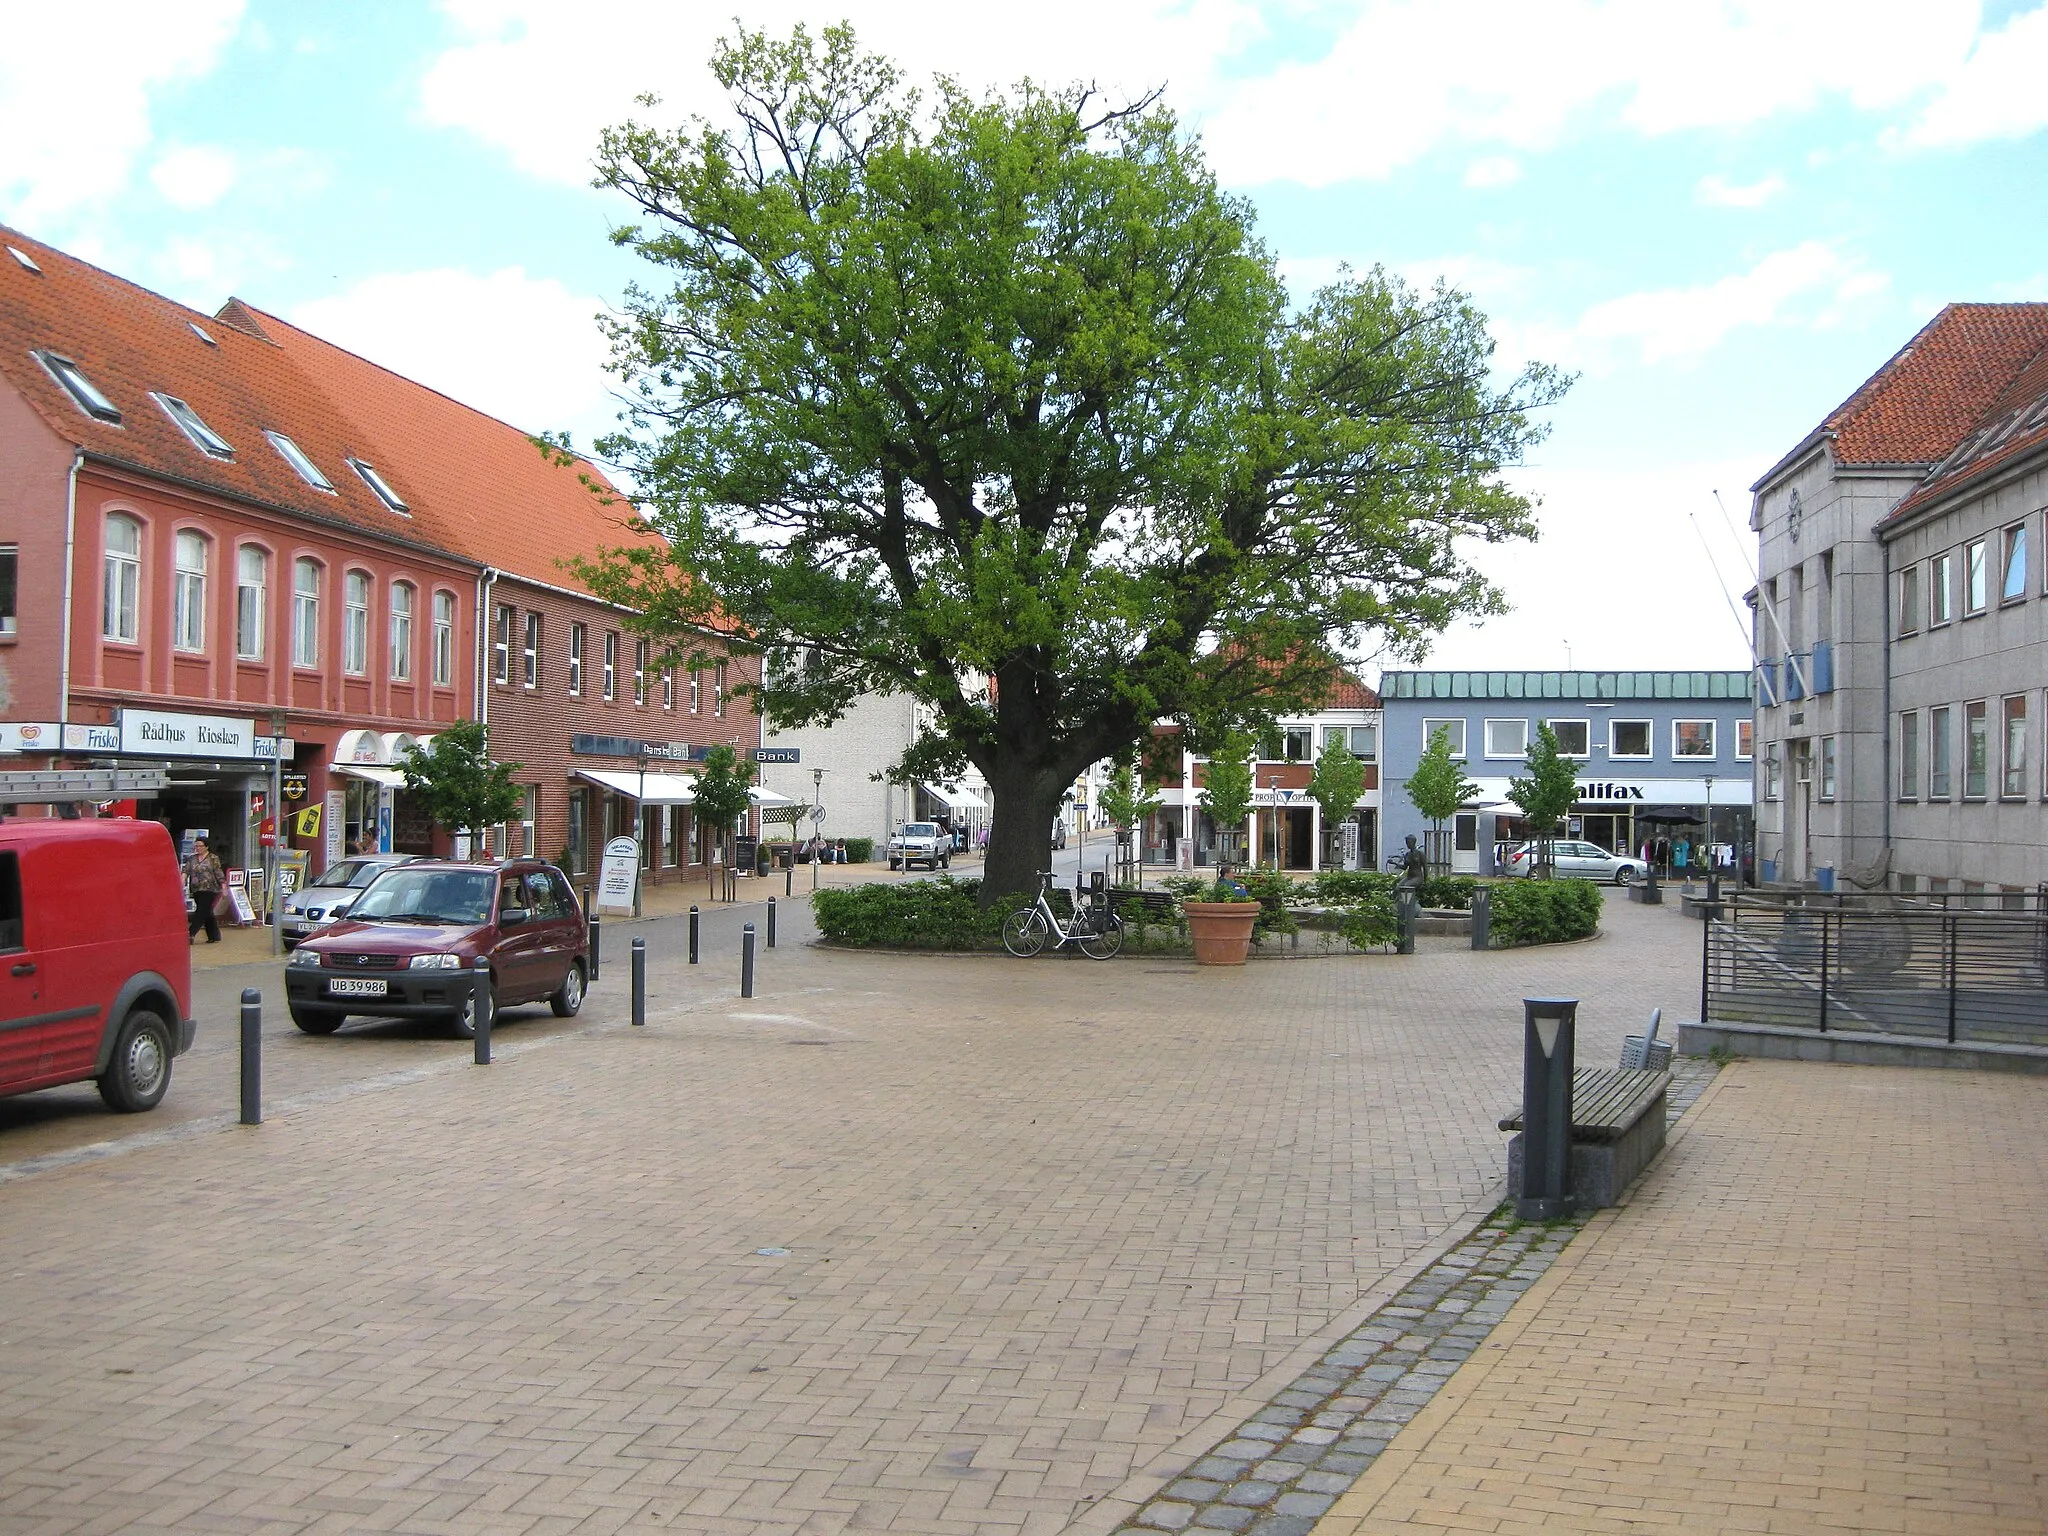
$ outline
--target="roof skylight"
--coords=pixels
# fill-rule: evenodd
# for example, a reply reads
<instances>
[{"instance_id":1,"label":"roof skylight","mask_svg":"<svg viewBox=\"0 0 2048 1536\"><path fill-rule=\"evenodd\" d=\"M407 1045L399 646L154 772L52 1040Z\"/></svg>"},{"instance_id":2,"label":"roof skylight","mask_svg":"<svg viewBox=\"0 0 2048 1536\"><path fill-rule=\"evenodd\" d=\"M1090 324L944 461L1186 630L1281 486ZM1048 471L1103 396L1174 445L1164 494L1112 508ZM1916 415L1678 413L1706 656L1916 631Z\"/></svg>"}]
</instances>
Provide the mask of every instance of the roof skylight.
<instances>
[{"instance_id":1,"label":"roof skylight","mask_svg":"<svg viewBox=\"0 0 2048 1536\"><path fill-rule=\"evenodd\" d=\"M407 505L369 463L352 457L347 461L374 493L391 511L405 514L408 510Z\"/></svg>"},{"instance_id":2,"label":"roof skylight","mask_svg":"<svg viewBox=\"0 0 2048 1536\"><path fill-rule=\"evenodd\" d=\"M309 485L324 492L333 493L333 484L304 451L289 437L279 432L266 429L265 434L279 454Z\"/></svg>"},{"instance_id":3,"label":"roof skylight","mask_svg":"<svg viewBox=\"0 0 2048 1536\"><path fill-rule=\"evenodd\" d=\"M187 403L180 399L158 392L153 392L152 396L174 422L196 446L209 456L230 461L234 456L234 449L220 435L212 430Z\"/></svg>"},{"instance_id":4,"label":"roof skylight","mask_svg":"<svg viewBox=\"0 0 2048 1536\"><path fill-rule=\"evenodd\" d=\"M38 360L84 412L98 420L119 424L123 413L91 381L75 361L47 350L41 350L34 353Z\"/></svg>"},{"instance_id":5,"label":"roof skylight","mask_svg":"<svg viewBox=\"0 0 2048 1536\"><path fill-rule=\"evenodd\" d=\"M217 347L218 343L208 332L195 322L188 321L188 326L197 337L208 345Z\"/></svg>"},{"instance_id":6,"label":"roof skylight","mask_svg":"<svg viewBox=\"0 0 2048 1536\"><path fill-rule=\"evenodd\" d=\"M21 266L30 272L40 274L42 270L36 261L27 253L16 247L9 245L5 249Z\"/></svg>"}]
</instances>

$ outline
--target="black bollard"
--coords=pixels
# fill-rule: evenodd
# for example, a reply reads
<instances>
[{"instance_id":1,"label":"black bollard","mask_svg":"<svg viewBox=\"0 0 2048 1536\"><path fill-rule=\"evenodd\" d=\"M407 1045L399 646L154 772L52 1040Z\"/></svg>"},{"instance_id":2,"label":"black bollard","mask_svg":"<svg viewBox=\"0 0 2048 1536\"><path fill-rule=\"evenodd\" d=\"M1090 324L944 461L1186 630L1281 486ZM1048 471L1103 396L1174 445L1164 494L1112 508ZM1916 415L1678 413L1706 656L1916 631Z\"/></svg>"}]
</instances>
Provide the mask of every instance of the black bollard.
<instances>
[{"instance_id":1,"label":"black bollard","mask_svg":"<svg viewBox=\"0 0 2048 1536\"><path fill-rule=\"evenodd\" d=\"M766 947L772 949L776 947L777 931L777 900L771 896L767 901Z\"/></svg>"},{"instance_id":2,"label":"black bollard","mask_svg":"<svg viewBox=\"0 0 2048 1536\"><path fill-rule=\"evenodd\" d=\"M601 915L596 909L591 909L589 919L589 980L594 983L599 977L601 964Z\"/></svg>"},{"instance_id":3,"label":"black bollard","mask_svg":"<svg viewBox=\"0 0 2048 1536\"><path fill-rule=\"evenodd\" d=\"M688 964L693 965L699 964L700 942L700 909L695 903L689 907L688 922Z\"/></svg>"},{"instance_id":4,"label":"black bollard","mask_svg":"<svg viewBox=\"0 0 2048 1536\"><path fill-rule=\"evenodd\" d=\"M794 849L792 846L788 862L785 866L785 898L793 893L793 877L795 861Z\"/></svg>"},{"instance_id":5,"label":"black bollard","mask_svg":"<svg viewBox=\"0 0 2048 1536\"><path fill-rule=\"evenodd\" d=\"M242 990L240 1020L240 1124L257 1125L261 1123L260 1069L261 1065L261 993L252 988Z\"/></svg>"},{"instance_id":6,"label":"black bollard","mask_svg":"<svg viewBox=\"0 0 2048 1536\"><path fill-rule=\"evenodd\" d=\"M754 924L750 922L743 926L741 980L741 998L751 998L754 994L755 945L756 933Z\"/></svg>"},{"instance_id":7,"label":"black bollard","mask_svg":"<svg viewBox=\"0 0 2048 1536\"><path fill-rule=\"evenodd\" d=\"M1571 1187L1571 1139L1576 999L1525 998L1525 1044L1521 1190L1516 1203L1517 1220L1546 1221L1569 1215L1573 1206Z\"/></svg>"},{"instance_id":8,"label":"black bollard","mask_svg":"<svg viewBox=\"0 0 2048 1536\"><path fill-rule=\"evenodd\" d=\"M1482 885L1474 891L1471 912L1471 947L1476 950L1484 950L1490 947L1491 891Z\"/></svg>"},{"instance_id":9,"label":"black bollard","mask_svg":"<svg viewBox=\"0 0 2048 1536\"><path fill-rule=\"evenodd\" d=\"M646 966L646 943L644 938L635 937L631 944L631 1026L640 1027L645 1025Z\"/></svg>"},{"instance_id":10,"label":"black bollard","mask_svg":"<svg viewBox=\"0 0 2048 1536\"><path fill-rule=\"evenodd\" d=\"M472 1014L474 1026L474 1062L479 1065L489 1065L491 1061L491 1034L494 1018L490 981L490 965L487 956L479 955L475 960L472 975Z\"/></svg>"}]
</instances>

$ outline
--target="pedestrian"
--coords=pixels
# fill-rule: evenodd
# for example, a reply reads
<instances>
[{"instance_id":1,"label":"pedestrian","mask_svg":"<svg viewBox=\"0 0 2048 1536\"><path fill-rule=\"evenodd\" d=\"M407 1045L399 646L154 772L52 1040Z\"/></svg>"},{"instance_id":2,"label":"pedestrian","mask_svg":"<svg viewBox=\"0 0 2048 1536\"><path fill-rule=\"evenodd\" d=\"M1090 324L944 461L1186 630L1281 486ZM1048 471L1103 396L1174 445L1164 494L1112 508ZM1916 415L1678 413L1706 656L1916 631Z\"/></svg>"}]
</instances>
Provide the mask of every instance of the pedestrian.
<instances>
[{"instance_id":1,"label":"pedestrian","mask_svg":"<svg viewBox=\"0 0 2048 1536\"><path fill-rule=\"evenodd\" d=\"M215 907L224 883L224 873L221 863L212 853L205 838L195 838L192 852L184 862L184 871L188 894L194 905L188 916L188 943L204 926L209 944L219 943L221 935Z\"/></svg>"}]
</instances>

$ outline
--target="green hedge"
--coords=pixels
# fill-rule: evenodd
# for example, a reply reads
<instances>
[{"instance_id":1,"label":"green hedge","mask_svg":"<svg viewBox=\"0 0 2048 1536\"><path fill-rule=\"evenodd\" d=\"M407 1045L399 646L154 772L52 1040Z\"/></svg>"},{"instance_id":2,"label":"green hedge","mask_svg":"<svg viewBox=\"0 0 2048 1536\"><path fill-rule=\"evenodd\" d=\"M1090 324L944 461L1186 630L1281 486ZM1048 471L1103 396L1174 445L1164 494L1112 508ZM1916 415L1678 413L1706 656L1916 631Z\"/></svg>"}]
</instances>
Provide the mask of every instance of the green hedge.
<instances>
[{"instance_id":1,"label":"green hedge","mask_svg":"<svg viewBox=\"0 0 2048 1536\"><path fill-rule=\"evenodd\" d=\"M1012 904L1003 904L984 911L978 904L980 881L942 879L821 889L810 895L821 936L833 941L863 947L962 950L983 948L1000 938L1001 925Z\"/></svg>"},{"instance_id":2,"label":"green hedge","mask_svg":"<svg viewBox=\"0 0 2048 1536\"><path fill-rule=\"evenodd\" d=\"M1513 947L1560 942L1587 937L1596 931L1603 904L1601 889L1591 881L1576 879L1535 880L1529 879L1492 885L1490 942L1496 947Z\"/></svg>"},{"instance_id":3,"label":"green hedge","mask_svg":"<svg viewBox=\"0 0 2048 1536\"><path fill-rule=\"evenodd\" d=\"M864 864L873 861L875 841L872 837L849 837L844 840L849 864Z\"/></svg>"}]
</instances>

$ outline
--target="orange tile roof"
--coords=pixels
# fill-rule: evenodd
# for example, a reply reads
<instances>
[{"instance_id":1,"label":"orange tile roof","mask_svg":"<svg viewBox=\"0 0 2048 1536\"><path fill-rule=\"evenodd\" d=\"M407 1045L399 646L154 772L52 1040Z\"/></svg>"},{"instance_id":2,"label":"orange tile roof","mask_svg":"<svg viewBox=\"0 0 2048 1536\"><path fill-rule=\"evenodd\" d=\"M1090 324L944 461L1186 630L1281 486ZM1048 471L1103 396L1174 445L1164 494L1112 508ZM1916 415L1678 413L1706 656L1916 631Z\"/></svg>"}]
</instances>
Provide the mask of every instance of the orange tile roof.
<instances>
[{"instance_id":1,"label":"orange tile roof","mask_svg":"<svg viewBox=\"0 0 2048 1536\"><path fill-rule=\"evenodd\" d=\"M1894 521L1963 490L1998 471L2048 447L2048 348L2042 349L1973 424L1973 429L1931 470L1924 482L1888 512L1886 521Z\"/></svg>"}]
</instances>

